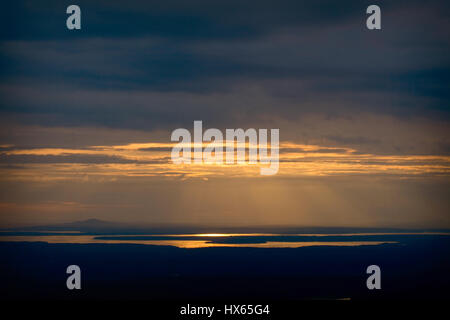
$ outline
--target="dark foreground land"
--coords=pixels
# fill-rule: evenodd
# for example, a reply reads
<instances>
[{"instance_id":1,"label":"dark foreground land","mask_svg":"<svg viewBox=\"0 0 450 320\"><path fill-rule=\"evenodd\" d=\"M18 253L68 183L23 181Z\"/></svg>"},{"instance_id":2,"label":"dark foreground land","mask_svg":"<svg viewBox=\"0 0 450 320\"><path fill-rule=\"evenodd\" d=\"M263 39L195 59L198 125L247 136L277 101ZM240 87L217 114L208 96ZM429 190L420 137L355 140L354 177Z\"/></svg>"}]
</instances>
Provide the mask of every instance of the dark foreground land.
<instances>
[{"instance_id":1,"label":"dark foreground land","mask_svg":"<svg viewBox=\"0 0 450 320\"><path fill-rule=\"evenodd\" d=\"M293 301L301 299L446 299L450 298L450 237L429 236L411 239L405 243L354 247L307 247L294 249L228 248L181 249L176 247L120 244L61 244L0 242L0 294L2 299L92 299L97 300L120 299L196 301L236 300L249 302L256 301ZM82 273L82 289L69 291L66 287L66 267L73 264L79 265ZM382 290L368 290L366 286L366 267L373 264L380 266Z\"/></svg>"}]
</instances>

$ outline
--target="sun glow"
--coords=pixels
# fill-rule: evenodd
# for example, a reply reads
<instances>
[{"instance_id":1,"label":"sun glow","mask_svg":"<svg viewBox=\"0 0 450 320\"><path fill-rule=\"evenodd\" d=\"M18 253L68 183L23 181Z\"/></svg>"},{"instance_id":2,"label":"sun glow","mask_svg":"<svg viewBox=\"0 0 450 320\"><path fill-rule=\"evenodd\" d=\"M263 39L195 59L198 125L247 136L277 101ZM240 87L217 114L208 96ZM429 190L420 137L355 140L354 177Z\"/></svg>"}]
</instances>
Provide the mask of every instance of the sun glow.
<instances>
[{"instance_id":1,"label":"sun glow","mask_svg":"<svg viewBox=\"0 0 450 320\"><path fill-rule=\"evenodd\" d=\"M192 236L203 237L229 237L233 235L234 234L230 234L214 233L208 233L204 234L196 234Z\"/></svg>"}]
</instances>

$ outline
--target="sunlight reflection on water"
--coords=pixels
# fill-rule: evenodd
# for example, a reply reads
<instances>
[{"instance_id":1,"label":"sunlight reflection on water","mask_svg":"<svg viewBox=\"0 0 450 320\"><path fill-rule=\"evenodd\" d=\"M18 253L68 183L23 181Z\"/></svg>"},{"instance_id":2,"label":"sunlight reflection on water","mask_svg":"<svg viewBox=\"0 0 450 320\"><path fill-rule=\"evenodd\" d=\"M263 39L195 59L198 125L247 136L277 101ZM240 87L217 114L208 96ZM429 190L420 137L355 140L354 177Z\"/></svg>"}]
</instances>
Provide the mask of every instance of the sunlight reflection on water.
<instances>
[{"instance_id":1,"label":"sunlight reflection on water","mask_svg":"<svg viewBox=\"0 0 450 320\"><path fill-rule=\"evenodd\" d=\"M217 247L244 247L267 248L293 248L313 246L349 246L378 245L388 243L399 243L395 241L307 241L295 242L269 241L261 243L217 243L207 240L147 240L125 239L133 236L127 235L119 236L123 239L96 239L97 235L60 235L30 236L22 235L20 236L4 236L0 237L0 241L9 242L7 241L20 242L36 242L59 243L88 244L102 243L109 244L140 244L149 245L172 246L180 248L194 248ZM186 236L211 237L248 236L259 236L263 234L192 234L190 235L163 235L178 237Z\"/></svg>"}]
</instances>

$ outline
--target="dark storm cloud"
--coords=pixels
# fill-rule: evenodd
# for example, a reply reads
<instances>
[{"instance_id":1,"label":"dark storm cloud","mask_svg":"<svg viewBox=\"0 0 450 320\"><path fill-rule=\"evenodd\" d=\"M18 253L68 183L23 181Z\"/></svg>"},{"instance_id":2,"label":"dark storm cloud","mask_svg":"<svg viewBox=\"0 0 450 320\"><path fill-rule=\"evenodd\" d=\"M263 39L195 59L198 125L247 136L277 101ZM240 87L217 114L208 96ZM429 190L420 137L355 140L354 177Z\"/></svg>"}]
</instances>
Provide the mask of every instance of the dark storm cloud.
<instances>
[{"instance_id":1,"label":"dark storm cloud","mask_svg":"<svg viewBox=\"0 0 450 320\"><path fill-rule=\"evenodd\" d=\"M82 10L82 30L72 32L65 28L65 8L70 4L63 1L11 2L4 5L1 20L0 62L2 67L0 89L0 111L8 121L46 125L94 126L98 125L119 128L151 129L190 125L194 119L202 119L215 126L243 125L252 119L278 117L291 120L305 113L322 112L331 116L359 112L387 113L399 116L437 116L448 120L450 76L449 22L445 15L450 6L444 1L381 1L383 31L370 33L365 27L365 10L369 2L361 1L188 1L119 1L77 1Z\"/></svg>"},{"instance_id":2,"label":"dark storm cloud","mask_svg":"<svg viewBox=\"0 0 450 320\"><path fill-rule=\"evenodd\" d=\"M360 17L359 13L371 3L364 1L345 1L345 4L331 0L302 1L294 0L284 0L280 1L262 0L257 2L236 0L222 1L197 0L191 1L177 0L155 1L98 1L80 0L75 3L82 8L83 24L87 30L82 33L69 33L65 30L66 8L73 2L52 0L38 2L22 1L9 1L2 5L1 26L1 36L5 39L58 39L78 37L123 37L156 36L181 40L254 37L269 33L275 29L294 26L322 26ZM386 7L394 7L401 2L381 1Z\"/></svg>"}]
</instances>

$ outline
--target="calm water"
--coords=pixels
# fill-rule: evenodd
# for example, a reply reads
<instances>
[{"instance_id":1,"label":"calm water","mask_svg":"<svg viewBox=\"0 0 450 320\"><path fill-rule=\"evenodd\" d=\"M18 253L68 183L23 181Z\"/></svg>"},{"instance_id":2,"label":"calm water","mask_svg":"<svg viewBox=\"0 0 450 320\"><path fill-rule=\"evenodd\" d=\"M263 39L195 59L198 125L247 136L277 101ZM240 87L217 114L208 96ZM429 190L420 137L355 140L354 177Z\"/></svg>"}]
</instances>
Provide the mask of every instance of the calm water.
<instances>
[{"instance_id":1,"label":"calm water","mask_svg":"<svg viewBox=\"0 0 450 320\"><path fill-rule=\"evenodd\" d=\"M327 234L272 234L264 233L242 234L235 233L207 234L174 234L156 235L152 234L142 235L107 235L85 234L63 231L65 232L40 232L42 233L30 232L28 235L27 232L14 233L8 232L0 232L0 241L9 242L35 242L58 243L74 243L83 244L96 243L121 244L119 243L169 246L173 246L181 248L227 247L248 247L271 248L294 248L312 246L350 246L377 245L389 243L398 243L398 241L380 240L380 236L407 235L414 235L418 233L389 233L390 234L379 233ZM296 241L296 237L319 237L320 241ZM450 235L441 233L431 233L436 235ZM370 240L370 236L377 236L375 240ZM333 241L328 241L326 237L332 237ZM362 236L368 237L368 240L365 239L361 241ZM346 237L341 242L338 237ZM352 241L352 237L358 238L358 240ZM421 235L431 234L429 233L419 233Z\"/></svg>"}]
</instances>

